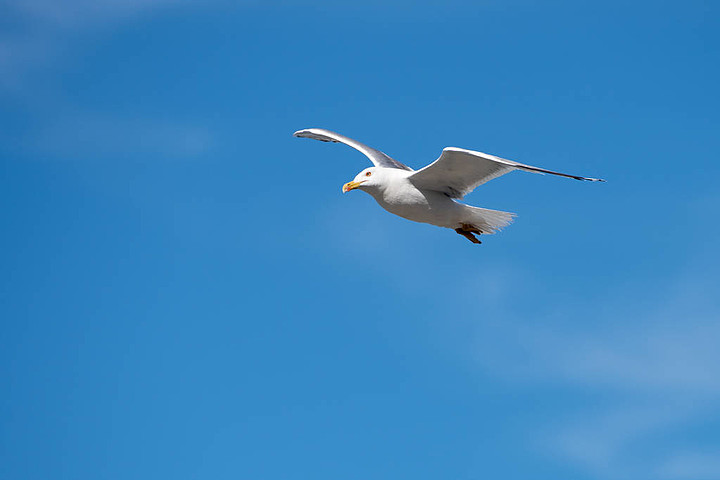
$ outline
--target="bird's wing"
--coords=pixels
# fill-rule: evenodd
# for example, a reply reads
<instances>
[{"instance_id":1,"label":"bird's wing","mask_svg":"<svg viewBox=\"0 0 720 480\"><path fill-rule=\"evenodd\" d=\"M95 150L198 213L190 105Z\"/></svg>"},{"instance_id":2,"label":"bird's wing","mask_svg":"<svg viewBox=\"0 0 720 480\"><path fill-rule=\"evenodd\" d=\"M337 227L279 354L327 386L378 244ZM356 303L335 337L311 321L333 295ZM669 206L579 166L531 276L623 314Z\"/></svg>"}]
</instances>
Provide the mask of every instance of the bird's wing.
<instances>
[{"instance_id":1,"label":"bird's wing","mask_svg":"<svg viewBox=\"0 0 720 480\"><path fill-rule=\"evenodd\" d=\"M480 152L451 147L446 147L436 161L410 175L409 179L416 187L443 192L453 198L461 198L479 185L517 169L538 173L547 173L581 180L594 181L605 181L601 179L589 178L561 173L527 165Z\"/></svg>"},{"instance_id":2,"label":"bird's wing","mask_svg":"<svg viewBox=\"0 0 720 480\"><path fill-rule=\"evenodd\" d=\"M380 151L363 144L357 141L328 130L315 128L300 130L294 133L294 137L310 138L326 142L333 142L345 144L359 151L369 158L376 167L393 168L412 171L411 168L397 161Z\"/></svg>"}]
</instances>

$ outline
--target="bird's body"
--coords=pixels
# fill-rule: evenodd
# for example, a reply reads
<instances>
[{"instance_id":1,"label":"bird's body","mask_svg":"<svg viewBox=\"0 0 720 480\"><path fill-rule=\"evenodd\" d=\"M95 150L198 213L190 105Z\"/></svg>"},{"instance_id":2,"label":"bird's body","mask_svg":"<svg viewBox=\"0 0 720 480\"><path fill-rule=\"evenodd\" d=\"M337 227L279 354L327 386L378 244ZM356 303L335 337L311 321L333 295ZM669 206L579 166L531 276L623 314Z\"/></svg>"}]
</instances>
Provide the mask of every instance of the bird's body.
<instances>
[{"instance_id":1,"label":"bird's body","mask_svg":"<svg viewBox=\"0 0 720 480\"><path fill-rule=\"evenodd\" d=\"M386 211L410 220L453 229L474 243L480 243L473 234L493 234L513 221L514 214L470 206L457 201L480 184L516 169L564 176L581 180L601 181L603 180L564 174L522 164L478 152L450 147L446 148L439 159L422 169L416 171L380 152L356 141L330 131L321 129L308 129L295 132L295 136L313 138L318 140L344 143L364 153L376 165L360 172L354 179L343 186L343 192L360 189L370 194Z\"/></svg>"},{"instance_id":2,"label":"bird's body","mask_svg":"<svg viewBox=\"0 0 720 480\"><path fill-rule=\"evenodd\" d=\"M412 221L431 224L443 227L449 227L460 217L461 205L442 193L428 190L423 191L414 186L408 178L412 172L396 169L384 169L374 174L377 176L382 175L384 180L381 184L370 186L365 189L377 202L381 206L389 212Z\"/></svg>"},{"instance_id":3,"label":"bird's body","mask_svg":"<svg viewBox=\"0 0 720 480\"><path fill-rule=\"evenodd\" d=\"M496 229L506 225L512 221L513 214L509 213L477 208L458 202L445 193L433 190L421 189L415 186L409 177L415 172L397 169L375 169L375 180L382 180L362 189L373 197L379 205L389 212L412 221L431 224L436 226L455 229L463 224L470 225L475 225L485 233L492 233ZM504 223L494 228L481 218L481 212L493 212L505 217L506 222L497 222L497 217L495 223Z\"/></svg>"},{"instance_id":4,"label":"bird's body","mask_svg":"<svg viewBox=\"0 0 720 480\"><path fill-rule=\"evenodd\" d=\"M379 205L389 212L409 220L435 225L440 227L453 228L463 221L464 205L453 200L440 192L419 189L415 187L406 179L398 179L387 187L385 191L377 194L371 193Z\"/></svg>"}]
</instances>

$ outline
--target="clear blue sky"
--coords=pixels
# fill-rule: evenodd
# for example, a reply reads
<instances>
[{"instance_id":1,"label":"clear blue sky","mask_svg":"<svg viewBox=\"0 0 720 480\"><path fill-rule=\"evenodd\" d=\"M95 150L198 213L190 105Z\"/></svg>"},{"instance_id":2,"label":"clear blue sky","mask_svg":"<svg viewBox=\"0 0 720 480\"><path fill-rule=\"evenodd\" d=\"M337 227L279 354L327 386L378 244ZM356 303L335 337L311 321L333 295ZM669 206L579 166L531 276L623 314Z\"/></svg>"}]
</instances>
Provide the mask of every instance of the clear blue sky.
<instances>
[{"instance_id":1,"label":"clear blue sky","mask_svg":"<svg viewBox=\"0 0 720 480\"><path fill-rule=\"evenodd\" d=\"M533 2L520 0L476 2L244 2L25 0L0 3L0 376L0 477L4 479L330 479L618 479L707 480L720 478L720 223L720 6L715 2ZM342 195L339 188L369 164L362 155L344 146L292 138L292 131L308 127L330 128L367 143L416 168L428 164L446 145L475 149L551 169L608 179L603 185L516 172L487 184L467 197L470 204L519 213L515 224L476 247L451 231L394 218L361 191Z\"/></svg>"}]
</instances>

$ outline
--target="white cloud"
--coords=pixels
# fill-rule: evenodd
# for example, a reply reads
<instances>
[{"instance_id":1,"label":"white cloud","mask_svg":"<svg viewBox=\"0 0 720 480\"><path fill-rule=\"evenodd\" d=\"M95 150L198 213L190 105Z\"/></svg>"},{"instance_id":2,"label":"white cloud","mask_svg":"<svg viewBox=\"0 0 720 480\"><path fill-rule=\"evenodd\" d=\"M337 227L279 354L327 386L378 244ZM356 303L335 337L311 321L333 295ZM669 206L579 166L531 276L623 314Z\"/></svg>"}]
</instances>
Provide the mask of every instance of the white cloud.
<instances>
[{"instance_id":1,"label":"white cloud","mask_svg":"<svg viewBox=\"0 0 720 480\"><path fill-rule=\"evenodd\" d=\"M122 22L165 9L191 5L190 0L74 0L59 2L48 0L28 0L2 3L14 26L0 38L0 93L11 99L11 104L24 110L36 120L22 133L3 138L4 148L69 157L80 157L144 153L177 156L194 156L205 152L213 142L209 129L202 126L160 119L119 117L108 112L95 112L69 103L55 90L52 77L47 75L48 68L67 59L79 42L98 30L111 28Z\"/></svg>"},{"instance_id":2,"label":"white cloud","mask_svg":"<svg viewBox=\"0 0 720 480\"><path fill-rule=\"evenodd\" d=\"M102 28L106 28L135 17L168 8L189 5L191 1L179 0L73 0L59 2L50 0L25 0L21 1L0 1L5 17L13 24L13 28L9 29L0 36L0 90L16 95L24 86L30 88L27 84L31 75L63 57L71 44L87 32Z\"/></svg>"},{"instance_id":3,"label":"white cloud","mask_svg":"<svg viewBox=\"0 0 720 480\"><path fill-rule=\"evenodd\" d=\"M39 26L48 29L64 30L86 28L99 24L122 20L143 13L170 6L187 4L192 3L186 0L73 0L58 2L51 0L21 0L23 1L5 2L6 8L10 9L23 20L30 23L29 27L35 28Z\"/></svg>"},{"instance_id":4,"label":"white cloud","mask_svg":"<svg viewBox=\"0 0 720 480\"><path fill-rule=\"evenodd\" d=\"M659 474L660 478L675 480L715 480L720 479L720 446L718 446L711 452L681 452L676 454L671 457L660 467Z\"/></svg>"},{"instance_id":5,"label":"white cloud","mask_svg":"<svg viewBox=\"0 0 720 480\"><path fill-rule=\"evenodd\" d=\"M572 323L573 314L561 320L540 314L531 321L508 321L491 333L483 332L483 341L477 351L479 360L484 369L524 388L550 386L577 393L588 400L580 407L564 407L556 412L551 421L527 440L562 462L578 465L597 478L607 479L649 477L681 479L720 478L720 464L704 455L693 451L693 447L676 438L677 432L692 428L708 419L720 418L717 406L720 396L720 311L714 297L708 294L708 286L716 284L702 272L693 272L666 293L658 292L627 291L623 297L597 299L613 307L606 309L613 318L593 314L592 309L574 314L579 320ZM642 294L657 298L655 311L644 313L623 310L625 306L632 307ZM582 324L582 330L573 327L573 323Z\"/></svg>"},{"instance_id":6,"label":"white cloud","mask_svg":"<svg viewBox=\"0 0 720 480\"><path fill-rule=\"evenodd\" d=\"M100 157L108 155L154 154L175 157L191 157L203 154L213 146L213 137L208 129L195 125L139 118L122 118L95 113L65 116L31 134L21 147L29 151L66 157Z\"/></svg>"}]
</instances>

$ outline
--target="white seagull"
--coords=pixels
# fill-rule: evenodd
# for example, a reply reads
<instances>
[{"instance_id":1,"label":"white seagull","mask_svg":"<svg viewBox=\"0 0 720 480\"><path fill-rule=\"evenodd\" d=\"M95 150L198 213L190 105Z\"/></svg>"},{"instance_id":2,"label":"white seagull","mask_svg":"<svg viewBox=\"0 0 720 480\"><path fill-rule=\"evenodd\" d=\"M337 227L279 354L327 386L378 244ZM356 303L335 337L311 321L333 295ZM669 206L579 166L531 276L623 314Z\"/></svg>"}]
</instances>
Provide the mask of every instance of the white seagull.
<instances>
[{"instance_id":1,"label":"white seagull","mask_svg":"<svg viewBox=\"0 0 720 480\"><path fill-rule=\"evenodd\" d=\"M454 147L446 147L438 159L417 171L397 161L380 151L337 133L325 129L312 128L296 131L293 136L314 139L326 142L339 142L358 150L370 159L374 166L361 171L354 180L343 185L343 193L356 189L369 193L385 210L406 219L452 229L475 244L481 243L473 234L492 234L511 223L515 214L508 212L487 209L470 206L457 201L480 185L514 170L520 170L557 175L585 181L605 181L598 179L566 174L531 166L483 153Z\"/></svg>"}]
</instances>

